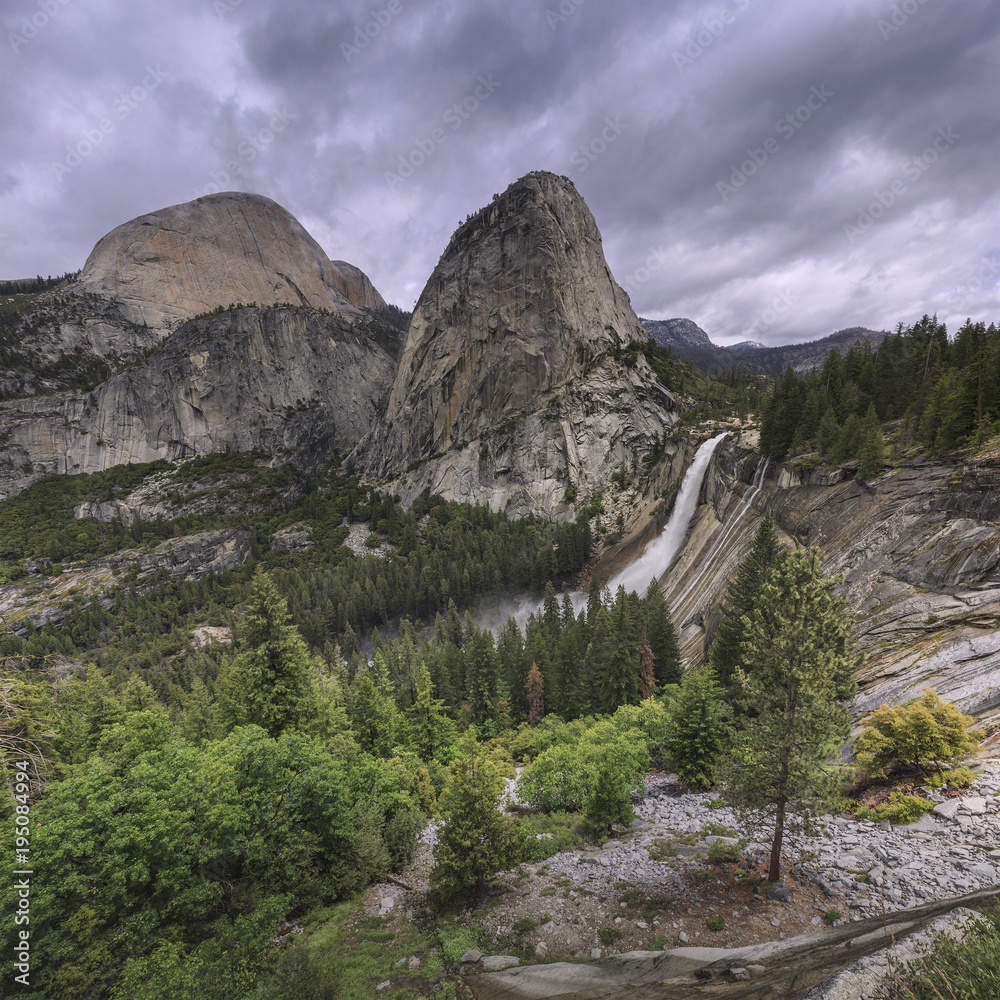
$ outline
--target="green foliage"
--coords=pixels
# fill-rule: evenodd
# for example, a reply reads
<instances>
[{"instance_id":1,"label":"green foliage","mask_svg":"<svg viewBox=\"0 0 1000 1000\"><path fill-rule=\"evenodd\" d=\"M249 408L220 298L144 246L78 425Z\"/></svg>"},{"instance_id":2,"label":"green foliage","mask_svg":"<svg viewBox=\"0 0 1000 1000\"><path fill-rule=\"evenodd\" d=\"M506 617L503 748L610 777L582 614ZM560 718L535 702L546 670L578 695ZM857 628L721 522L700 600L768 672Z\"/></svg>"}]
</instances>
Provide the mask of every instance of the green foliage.
<instances>
[{"instance_id":1,"label":"green foliage","mask_svg":"<svg viewBox=\"0 0 1000 1000\"><path fill-rule=\"evenodd\" d=\"M716 840L709 846L708 855L708 859L711 864L716 864L735 863L741 858L741 850L738 844L731 844Z\"/></svg>"},{"instance_id":2,"label":"green foliage","mask_svg":"<svg viewBox=\"0 0 1000 1000\"><path fill-rule=\"evenodd\" d=\"M863 807L857 810L857 815L863 818L878 822L885 821L898 825L904 825L917 821L920 816L933 811L935 803L919 796L906 794L900 791L894 791L890 793L887 803L874 807Z\"/></svg>"},{"instance_id":3,"label":"green foliage","mask_svg":"<svg viewBox=\"0 0 1000 1000\"><path fill-rule=\"evenodd\" d=\"M598 930L598 934L601 940L606 946L610 946L622 938L623 932L617 927L609 925L602 925Z\"/></svg>"},{"instance_id":4,"label":"green foliage","mask_svg":"<svg viewBox=\"0 0 1000 1000\"><path fill-rule=\"evenodd\" d=\"M825 923L829 926L833 926L838 920L842 919L843 914L838 910L831 908L826 911L824 918Z\"/></svg>"},{"instance_id":5,"label":"green foliage","mask_svg":"<svg viewBox=\"0 0 1000 1000\"><path fill-rule=\"evenodd\" d=\"M951 764L966 758L975 752L982 735L978 730L968 730L974 719L963 714L954 704L944 703L933 689L924 688L923 697L895 707L883 706L861 720L862 731L856 740L855 748L859 762L871 776L883 775L896 769L926 770L936 764Z\"/></svg>"},{"instance_id":6,"label":"green foliage","mask_svg":"<svg viewBox=\"0 0 1000 1000\"><path fill-rule=\"evenodd\" d=\"M475 931L469 928L455 925L442 927L438 930L438 934L444 956L449 963L457 964L466 952L473 949L478 949L479 937Z\"/></svg>"},{"instance_id":7,"label":"green foliage","mask_svg":"<svg viewBox=\"0 0 1000 1000\"><path fill-rule=\"evenodd\" d=\"M558 810L547 813L528 814L522 818L526 839L523 860L529 862L542 861L556 854L585 848L586 840L582 832L578 814Z\"/></svg>"},{"instance_id":8,"label":"green foliage","mask_svg":"<svg viewBox=\"0 0 1000 1000\"><path fill-rule=\"evenodd\" d=\"M525 834L520 823L502 813L498 805L505 784L492 763L475 742L467 741L452 766L452 776L444 802L445 822L439 830L434 852L435 865L430 874L431 889L444 901L474 896L482 899L499 872L515 865L524 854Z\"/></svg>"},{"instance_id":9,"label":"green foliage","mask_svg":"<svg viewBox=\"0 0 1000 1000\"><path fill-rule=\"evenodd\" d=\"M722 617L711 647L709 662L716 671L719 680L727 689L734 686L739 667L743 664L743 616L751 613L758 599L769 569L781 549L773 519L765 510L749 551L740 564L735 577L727 588L724 600Z\"/></svg>"},{"instance_id":10,"label":"green foliage","mask_svg":"<svg viewBox=\"0 0 1000 1000\"><path fill-rule=\"evenodd\" d=\"M835 779L827 763L849 733L850 718L846 703L855 691L853 672L858 660L850 651L849 622L844 619L842 603L832 594L840 579L824 579L818 549L807 552L780 552L774 559L753 612L743 618L746 633L743 659L748 667L739 669L740 703L746 714L731 731L730 759L725 770L728 797L738 809L754 811L766 806L774 809L775 823L769 879L779 878L781 848L788 801L815 798L829 791Z\"/></svg>"},{"instance_id":11,"label":"green foliage","mask_svg":"<svg viewBox=\"0 0 1000 1000\"><path fill-rule=\"evenodd\" d=\"M665 749L679 777L693 790L701 790L713 784L714 769L724 746L725 732L722 704L722 690L710 665L686 675L680 686L672 713L672 725Z\"/></svg>"},{"instance_id":12,"label":"green foliage","mask_svg":"<svg viewBox=\"0 0 1000 1000\"><path fill-rule=\"evenodd\" d=\"M706 923L709 930L716 931L721 931L725 925L724 917L718 915L708 918Z\"/></svg>"},{"instance_id":13,"label":"green foliage","mask_svg":"<svg viewBox=\"0 0 1000 1000\"><path fill-rule=\"evenodd\" d=\"M896 967L893 971L888 988L892 1000L940 1000L944 998L959 1000L992 1000L1000 994L1000 910L993 906L963 925L959 935L938 934L932 935L932 945L928 952L906 966Z\"/></svg>"}]
</instances>

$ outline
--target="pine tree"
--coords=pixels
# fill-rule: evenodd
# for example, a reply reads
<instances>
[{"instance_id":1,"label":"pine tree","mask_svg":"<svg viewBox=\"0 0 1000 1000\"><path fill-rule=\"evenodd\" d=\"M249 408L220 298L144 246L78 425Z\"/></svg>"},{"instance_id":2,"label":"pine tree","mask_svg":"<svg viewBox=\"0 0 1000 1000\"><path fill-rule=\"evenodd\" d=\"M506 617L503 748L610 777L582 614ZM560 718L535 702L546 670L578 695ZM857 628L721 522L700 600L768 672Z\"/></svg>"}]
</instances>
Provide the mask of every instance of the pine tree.
<instances>
[{"instance_id":1,"label":"pine tree","mask_svg":"<svg viewBox=\"0 0 1000 1000\"><path fill-rule=\"evenodd\" d=\"M410 744L424 761L430 761L442 747L449 745L454 736L454 723L444 714L442 701L433 697L433 686L430 672L425 662L421 662L416 683L416 696L412 705L407 714L410 726Z\"/></svg>"},{"instance_id":2,"label":"pine tree","mask_svg":"<svg viewBox=\"0 0 1000 1000\"><path fill-rule=\"evenodd\" d=\"M740 707L755 714L739 718L730 735L731 757L725 776L729 798L738 809L754 812L763 808L774 809L774 828L768 880L777 881L788 802L819 797L831 789L834 771L828 764L850 732L850 715L847 703L855 691L853 672L860 660L850 652L850 633L840 602L832 592L843 578L824 579L819 551L815 547L807 552L781 552L776 556L752 611L744 617L743 667L738 669Z\"/></svg>"},{"instance_id":3,"label":"pine tree","mask_svg":"<svg viewBox=\"0 0 1000 1000\"><path fill-rule=\"evenodd\" d=\"M654 669L654 658L644 632L640 639L639 652L640 676L639 675L640 687L639 696L642 701L652 697L656 684Z\"/></svg>"},{"instance_id":4,"label":"pine tree","mask_svg":"<svg viewBox=\"0 0 1000 1000\"><path fill-rule=\"evenodd\" d=\"M736 576L727 589L724 601L722 617L710 651L709 661L724 687L732 684L742 660L743 617L753 609L769 569L781 548L770 512L764 512L750 550L739 566Z\"/></svg>"},{"instance_id":5,"label":"pine tree","mask_svg":"<svg viewBox=\"0 0 1000 1000\"><path fill-rule=\"evenodd\" d=\"M680 779L696 791L712 785L714 768L724 747L725 727L723 719L723 692L711 665L686 675L681 682L677 700L673 707L671 728L665 745Z\"/></svg>"},{"instance_id":6,"label":"pine tree","mask_svg":"<svg viewBox=\"0 0 1000 1000\"><path fill-rule=\"evenodd\" d=\"M655 582L651 582L645 597L644 620L645 635L653 658L654 677L658 685L672 684L680 681L682 673L677 635L671 618L670 611L663 593Z\"/></svg>"},{"instance_id":7,"label":"pine tree","mask_svg":"<svg viewBox=\"0 0 1000 1000\"><path fill-rule=\"evenodd\" d=\"M498 872L511 867L521 860L526 837L521 823L505 814L499 805L504 784L495 767L474 742L467 742L452 766L452 774L444 802L445 819L433 851L435 865L430 874L430 884L436 895L445 900L473 895L481 900Z\"/></svg>"},{"instance_id":8,"label":"pine tree","mask_svg":"<svg viewBox=\"0 0 1000 1000\"><path fill-rule=\"evenodd\" d=\"M243 616L234 636L235 658L220 677L221 699L230 722L236 724L257 724L274 737L298 722L310 688L311 661L308 649L297 628L289 623L288 602L280 594L273 580L261 567L257 569Z\"/></svg>"},{"instance_id":9,"label":"pine tree","mask_svg":"<svg viewBox=\"0 0 1000 1000\"><path fill-rule=\"evenodd\" d=\"M544 685L542 677L536 663L533 662L527 678L526 687L527 699L529 707L528 716L528 724L532 727L536 727L544 712Z\"/></svg>"},{"instance_id":10,"label":"pine tree","mask_svg":"<svg viewBox=\"0 0 1000 1000\"><path fill-rule=\"evenodd\" d=\"M870 406L865 419L864 430L864 442L861 449L859 470L857 474L858 478L865 482L869 482L879 476L885 468L885 454L883 434L875 413L874 406Z\"/></svg>"}]
</instances>

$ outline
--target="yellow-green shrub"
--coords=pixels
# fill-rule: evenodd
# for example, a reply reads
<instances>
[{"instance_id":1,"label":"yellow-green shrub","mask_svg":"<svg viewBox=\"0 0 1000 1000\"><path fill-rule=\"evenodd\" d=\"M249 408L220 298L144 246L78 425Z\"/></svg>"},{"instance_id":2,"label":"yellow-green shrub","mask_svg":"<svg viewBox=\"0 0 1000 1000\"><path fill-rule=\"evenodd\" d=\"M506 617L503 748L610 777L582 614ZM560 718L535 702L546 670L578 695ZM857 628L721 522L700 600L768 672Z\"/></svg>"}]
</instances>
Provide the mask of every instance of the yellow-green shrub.
<instances>
[{"instance_id":1,"label":"yellow-green shrub","mask_svg":"<svg viewBox=\"0 0 1000 1000\"><path fill-rule=\"evenodd\" d=\"M952 763L967 757L975 751L982 734L975 730L968 731L974 719L961 713L954 704L943 702L934 690L925 688L921 698L893 708L884 705L861 721L863 730L855 743L859 763L872 776L883 775L897 768L911 768L926 771L926 767L935 763Z\"/></svg>"}]
</instances>

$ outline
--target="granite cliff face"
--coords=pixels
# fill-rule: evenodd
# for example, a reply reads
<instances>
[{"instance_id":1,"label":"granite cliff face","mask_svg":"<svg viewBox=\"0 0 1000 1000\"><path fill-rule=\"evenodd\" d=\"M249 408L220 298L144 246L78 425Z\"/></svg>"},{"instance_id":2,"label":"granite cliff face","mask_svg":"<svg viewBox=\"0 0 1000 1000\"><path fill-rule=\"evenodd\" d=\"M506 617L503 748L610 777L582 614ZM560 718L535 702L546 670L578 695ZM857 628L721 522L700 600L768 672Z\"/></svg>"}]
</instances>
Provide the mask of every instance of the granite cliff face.
<instances>
[{"instance_id":1,"label":"granite cliff face","mask_svg":"<svg viewBox=\"0 0 1000 1000\"><path fill-rule=\"evenodd\" d=\"M122 224L98 241L72 289L79 293L90 293L118 302L125 318L137 324L157 328L170 328L195 316L232 304L278 305L291 304L327 310L342 316L356 316L362 309L386 304L364 274L353 265L332 261L298 221L280 205L261 195L226 192L160 210Z\"/></svg>"},{"instance_id":2,"label":"granite cliff face","mask_svg":"<svg viewBox=\"0 0 1000 1000\"><path fill-rule=\"evenodd\" d=\"M688 542L663 582L689 663L703 659L706 640L717 626L724 589L750 544L764 509L769 509L789 544L820 545L829 574L844 573L843 594L856 621L857 644L867 657L854 707L857 717L885 703L895 704L917 696L925 684L978 718L990 720L1000 715L1000 451L977 456L974 462L961 458L915 459L885 474L870 488L836 475L803 483L790 467L770 467L759 489L754 488L754 475L763 472L763 461L749 448L724 442L717 452L703 486L705 501L693 522Z\"/></svg>"},{"instance_id":3,"label":"granite cliff face","mask_svg":"<svg viewBox=\"0 0 1000 1000\"><path fill-rule=\"evenodd\" d=\"M118 373L90 392L59 394L0 402L0 428L6 436L0 455L0 497L10 495L42 474L95 472L122 463L181 458L196 454L257 449L313 467L353 448L371 429L396 367L392 354L380 343L334 317L305 308L245 308L185 324L155 349L141 365Z\"/></svg>"},{"instance_id":4,"label":"granite cliff face","mask_svg":"<svg viewBox=\"0 0 1000 1000\"><path fill-rule=\"evenodd\" d=\"M647 452L654 435L673 424L676 401L657 381L640 352L622 359L630 345L644 342L646 335L606 263L596 222L570 181L545 172L524 176L456 231L417 303L381 427L366 448L368 471L379 477L407 471L399 487L405 500L427 488L458 500L476 500L517 513L569 514L562 501L568 487L576 487L582 499L603 487L622 462Z\"/></svg>"}]
</instances>

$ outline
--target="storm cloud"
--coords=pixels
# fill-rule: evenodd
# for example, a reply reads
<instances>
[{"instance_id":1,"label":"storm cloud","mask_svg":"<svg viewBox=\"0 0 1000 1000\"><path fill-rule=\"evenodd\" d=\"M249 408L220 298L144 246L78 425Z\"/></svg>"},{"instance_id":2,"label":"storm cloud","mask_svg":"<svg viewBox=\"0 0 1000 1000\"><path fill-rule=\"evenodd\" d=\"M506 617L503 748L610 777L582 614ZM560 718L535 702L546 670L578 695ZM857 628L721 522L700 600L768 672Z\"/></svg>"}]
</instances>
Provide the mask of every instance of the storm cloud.
<instances>
[{"instance_id":1,"label":"storm cloud","mask_svg":"<svg viewBox=\"0 0 1000 1000\"><path fill-rule=\"evenodd\" d=\"M991 0L842 0L834 5L768 0L663 3L650 0L371 0L367 3L309 0L180 0L167 4L97 0L7 0L2 17L0 152L0 276L14 278L77 269L101 234L134 216L222 189L266 194L291 210L331 255L362 267L387 299L410 309L457 224L530 169L570 175L598 220L610 266L643 317L692 317L718 342L807 340L856 324L882 329L934 312L954 330L966 317L1000 321L1000 4Z\"/></svg>"}]
</instances>

